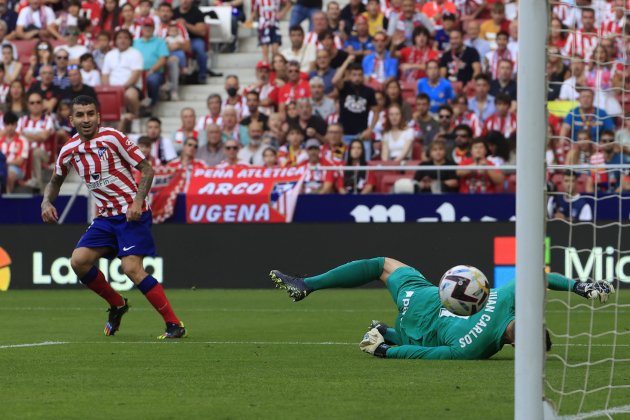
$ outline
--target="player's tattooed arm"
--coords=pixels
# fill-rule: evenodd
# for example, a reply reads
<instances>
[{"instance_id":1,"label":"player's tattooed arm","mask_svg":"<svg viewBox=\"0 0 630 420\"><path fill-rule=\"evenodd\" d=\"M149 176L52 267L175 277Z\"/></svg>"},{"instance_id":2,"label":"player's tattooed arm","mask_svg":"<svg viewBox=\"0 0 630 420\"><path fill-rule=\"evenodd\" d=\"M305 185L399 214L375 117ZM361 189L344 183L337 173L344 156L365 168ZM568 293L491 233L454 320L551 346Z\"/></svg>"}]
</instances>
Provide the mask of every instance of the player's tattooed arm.
<instances>
[{"instance_id":1,"label":"player's tattooed arm","mask_svg":"<svg viewBox=\"0 0 630 420\"><path fill-rule=\"evenodd\" d=\"M136 195L135 200L143 203L148 194L152 185L154 175L154 171L150 163L145 159L139 163L136 167L141 173L141 178L138 187L138 191Z\"/></svg>"},{"instance_id":2,"label":"player's tattooed arm","mask_svg":"<svg viewBox=\"0 0 630 420\"><path fill-rule=\"evenodd\" d=\"M58 219L58 215L56 209L52 203L55 201L58 196L61 187L67 175L59 175L53 172L50 182L46 185L41 206L41 213L43 221L47 223L55 223Z\"/></svg>"}]
</instances>

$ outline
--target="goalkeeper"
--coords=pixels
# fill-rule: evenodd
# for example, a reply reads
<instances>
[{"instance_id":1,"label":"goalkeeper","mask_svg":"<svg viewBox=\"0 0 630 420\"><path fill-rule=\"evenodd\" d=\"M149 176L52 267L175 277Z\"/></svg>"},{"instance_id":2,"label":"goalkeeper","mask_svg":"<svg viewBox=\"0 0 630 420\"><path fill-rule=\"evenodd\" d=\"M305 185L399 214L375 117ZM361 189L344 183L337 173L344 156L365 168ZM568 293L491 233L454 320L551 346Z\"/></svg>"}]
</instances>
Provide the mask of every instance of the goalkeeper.
<instances>
[{"instance_id":1,"label":"goalkeeper","mask_svg":"<svg viewBox=\"0 0 630 420\"><path fill-rule=\"evenodd\" d=\"M328 288L357 287L378 279L385 284L397 305L399 314L393 329L377 321L372 322L371 328L360 343L361 350L379 357L409 359L487 359L494 355L506 344L514 345L515 331L515 285L513 281L497 289L491 289L486 305L477 313L468 317L455 316L442 307L437 287L432 284L417 270L391 258L381 257L350 262L315 277L302 278L289 276L276 270L271 271L270 276L278 288L285 289L294 301L301 300L314 291ZM614 287L604 280L593 282L578 282L555 273L547 275L548 287L553 290L573 292L587 299L599 299L603 304L614 291ZM547 349L552 345L547 335Z\"/></svg>"}]
</instances>

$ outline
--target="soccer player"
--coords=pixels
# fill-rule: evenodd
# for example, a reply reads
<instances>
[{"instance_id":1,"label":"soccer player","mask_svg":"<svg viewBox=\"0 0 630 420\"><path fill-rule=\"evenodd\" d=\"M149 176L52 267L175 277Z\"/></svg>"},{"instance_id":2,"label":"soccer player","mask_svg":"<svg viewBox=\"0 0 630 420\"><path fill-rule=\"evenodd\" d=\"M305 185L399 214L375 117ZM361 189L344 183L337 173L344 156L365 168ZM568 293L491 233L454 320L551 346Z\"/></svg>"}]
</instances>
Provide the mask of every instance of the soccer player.
<instances>
[{"instance_id":1,"label":"soccer player","mask_svg":"<svg viewBox=\"0 0 630 420\"><path fill-rule=\"evenodd\" d=\"M45 189L41 206L43 222L57 223L58 214L54 204L71 165L86 183L98 207L98 215L81 238L72 253L71 266L81 282L107 301L110 305L108 320L105 326L105 335L114 335L119 329L122 317L129 309L128 301L113 289L95 264L102 256L111 259L117 256L121 259L123 270L163 318L166 324L166 331L157 339L169 339L185 337L187 333L184 325L174 313L162 287L153 276L149 275L143 268L143 256L155 256L155 245L150 231L152 216L146 201L152 182L154 171L137 146L123 134L113 129L100 127L100 114L95 100L91 97L81 95L73 100L70 122L78 132L62 148L51 179ZM141 172L140 182L137 186L130 170L133 166Z\"/></svg>"},{"instance_id":2,"label":"soccer player","mask_svg":"<svg viewBox=\"0 0 630 420\"><path fill-rule=\"evenodd\" d=\"M397 305L399 313L394 329L376 321L372 322L371 328L360 343L360 350L384 358L433 359L487 359L496 353L506 344L515 344L515 283L511 282L500 288L491 290L485 307L474 315L468 317L456 316L442 307L437 287L432 284L417 270L391 258L381 257L350 262L320 275L306 278L292 277L275 270L271 271L270 276L278 288L285 289L294 301L302 300L311 293L319 289L346 287L357 287L378 279L385 284ZM549 289L570 291L589 299L598 299L603 303L614 290L613 286L602 280L594 282L577 282L554 273L547 276ZM551 348L551 342L547 337L547 348Z\"/></svg>"}]
</instances>

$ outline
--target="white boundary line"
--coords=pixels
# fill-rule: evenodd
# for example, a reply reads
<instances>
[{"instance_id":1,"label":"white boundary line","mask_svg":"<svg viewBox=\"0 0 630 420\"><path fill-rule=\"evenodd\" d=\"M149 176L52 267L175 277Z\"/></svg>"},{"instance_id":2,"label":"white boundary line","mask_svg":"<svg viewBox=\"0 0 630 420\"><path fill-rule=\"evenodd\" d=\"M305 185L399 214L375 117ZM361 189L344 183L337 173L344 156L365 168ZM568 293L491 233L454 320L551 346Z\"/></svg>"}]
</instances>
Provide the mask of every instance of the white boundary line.
<instances>
[{"instance_id":1,"label":"white boundary line","mask_svg":"<svg viewBox=\"0 0 630 420\"><path fill-rule=\"evenodd\" d=\"M558 420L577 420L586 419L605 416L610 417L610 415L615 414L630 413L630 405L623 406L613 407L607 409L599 410L586 413L581 413L576 415L564 416L558 418Z\"/></svg>"},{"instance_id":2,"label":"white boundary line","mask_svg":"<svg viewBox=\"0 0 630 420\"><path fill-rule=\"evenodd\" d=\"M72 344L68 342L61 342L45 341L47 342L33 343L22 344L6 345L0 345L0 349L21 348L29 347L33 347L48 346L53 345Z\"/></svg>"}]
</instances>

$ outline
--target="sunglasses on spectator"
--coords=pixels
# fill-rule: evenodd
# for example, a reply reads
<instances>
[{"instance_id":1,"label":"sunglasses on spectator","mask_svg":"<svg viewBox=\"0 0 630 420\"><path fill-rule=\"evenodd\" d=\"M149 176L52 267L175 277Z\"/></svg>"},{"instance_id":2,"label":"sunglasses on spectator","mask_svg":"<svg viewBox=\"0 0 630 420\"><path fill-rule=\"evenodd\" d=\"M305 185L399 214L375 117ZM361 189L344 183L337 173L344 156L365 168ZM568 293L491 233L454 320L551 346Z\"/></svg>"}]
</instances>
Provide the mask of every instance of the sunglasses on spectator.
<instances>
[{"instance_id":1,"label":"sunglasses on spectator","mask_svg":"<svg viewBox=\"0 0 630 420\"><path fill-rule=\"evenodd\" d=\"M30 106L31 105L42 104L42 101L40 100L38 101L29 101Z\"/></svg>"},{"instance_id":2,"label":"sunglasses on spectator","mask_svg":"<svg viewBox=\"0 0 630 420\"><path fill-rule=\"evenodd\" d=\"M238 148L238 146L225 146L225 149L228 150L237 150Z\"/></svg>"},{"instance_id":3,"label":"sunglasses on spectator","mask_svg":"<svg viewBox=\"0 0 630 420\"><path fill-rule=\"evenodd\" d=\"M451 115L449 114L440 114L439 117L441 119L446 119L451 118Z\"/></svg>"},{"instance_id":4,"label":"sunglasses on spectator","mask_svg":"<svg viewBox=\"0 0 630 420\"><path fill-rule=\"evenodd\" d=\"M69 56L65 56L61 55L63 56L56 56L56 59L61 60L66 60L70 57Z\"/></svg>"},{"instance_id":5,"label":"sunglasses on spectator","mask_svg":"<svg viewBox=\"0 0 630 420\"><path fill-rule=\"evenodd\" d=\"M614 138L602 138L601 141L601 143L612 143L614 142Z\"/></svg>"}]
</instances>

